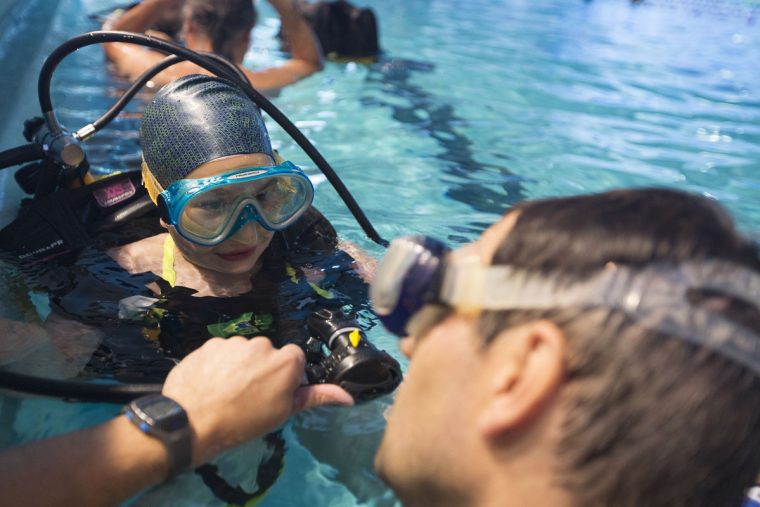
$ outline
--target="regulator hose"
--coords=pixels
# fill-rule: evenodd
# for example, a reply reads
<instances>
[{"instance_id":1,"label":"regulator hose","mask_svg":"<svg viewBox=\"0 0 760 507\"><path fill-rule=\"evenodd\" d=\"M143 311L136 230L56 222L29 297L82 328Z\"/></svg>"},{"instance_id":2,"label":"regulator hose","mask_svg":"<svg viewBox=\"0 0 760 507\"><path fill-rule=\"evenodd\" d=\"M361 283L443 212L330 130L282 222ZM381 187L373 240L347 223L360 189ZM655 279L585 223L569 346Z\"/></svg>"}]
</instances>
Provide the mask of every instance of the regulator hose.
<instances>
[{"instance_id":1,"label":"regulator hose","mask_svg":"<svg viewBox=\"0 0 760 507\"><path fill-rule=\"evenodd\" d=\"M78 131L75 135L79 139L84 140L105 127L124 109L129 102L139 91L149 81L156 75L167 68L183 60L176 56L172 55L167 57L137 78L135 81L105 113L91 124L91 128L84 127Z\"/></svg>"},{"instance_id":2,"label":"regulator hose","mask_svg":"<svg viewBox=\"0 0 760 507\"><path fill-rule=\"evenodd\" d=\"M132 98L154 77L162 71L171 66L185 60L175 55L170 55L138 77L113 105L98 119L88 126L84 127L74 135L81 140L85 140L104 128L123 110ZM205 56L216 60L221 64L228 65L233 72L236 72L241 81L248 83L247 77L238 67L231 64L223 58L215 54L202 52L201 54Z\"/></svg>"},{"instance_id":3,"label":"regulator hose","mask_svg":"<svg viewBox=\"0 0 760 507\"><path fill-rule=\"evenodd\" d=\"M30 143L0 152L0 169L41 159L45 157L45 153L43 147L39 144L35 143Z\"/></svg>"},{"instance_id":4,"label":"regulator hose","mask_svg":"<svg viewBox=\"0 0 760 507\"><path fill-rule=\"evenodd\" d=\"M102 383L58 380L22 374L0 370L0 386L11 390L50 397L55 397L86 402L126 403L138 397L150 394L161 393L162 384L108 384Z\"/></svg>"}]
</instances>

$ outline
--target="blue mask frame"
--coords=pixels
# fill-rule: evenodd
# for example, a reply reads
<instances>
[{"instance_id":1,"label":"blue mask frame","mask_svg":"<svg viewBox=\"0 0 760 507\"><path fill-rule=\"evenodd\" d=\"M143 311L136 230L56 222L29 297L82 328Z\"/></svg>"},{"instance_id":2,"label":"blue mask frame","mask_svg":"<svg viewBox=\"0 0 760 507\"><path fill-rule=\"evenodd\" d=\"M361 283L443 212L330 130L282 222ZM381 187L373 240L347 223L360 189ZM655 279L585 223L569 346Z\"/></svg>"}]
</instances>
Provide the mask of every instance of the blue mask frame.
<instances>
[{"instance_id":1,"label":"blue mask frame","mask_svg":"<svg viewBox=\"0 0 760 507\"><path fill-rule=\"evenodd\" d=\"M178 180L158 195L157 204L161 218L168 224L174 227L181 236L191 242L204 246L213 246L223 242L235 234L246 224L254 220L266 229L272 231L280 231L293 224L313 203L314 188L308 177L298 166L286 161L279 165L242 168L226 173L203 178ZM276 223L270 220L262 210L254 195L238 200L219 231L208 237L204 237L187 230L182 226L181 217L189 202L212 189L276 177L287 177L297 184L300 191L296 195L301 201L293 210Z\"/></svg>"}]
</instances>

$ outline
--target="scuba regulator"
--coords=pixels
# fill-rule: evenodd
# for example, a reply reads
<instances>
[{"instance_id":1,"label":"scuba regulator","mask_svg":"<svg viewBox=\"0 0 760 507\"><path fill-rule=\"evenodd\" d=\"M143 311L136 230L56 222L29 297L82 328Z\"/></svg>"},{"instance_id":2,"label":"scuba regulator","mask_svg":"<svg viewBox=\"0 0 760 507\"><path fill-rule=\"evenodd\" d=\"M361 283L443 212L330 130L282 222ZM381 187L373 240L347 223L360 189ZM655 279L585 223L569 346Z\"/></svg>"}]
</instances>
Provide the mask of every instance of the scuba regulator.
<instances>
[{"instance_id":1,"label":"scuba regulator","mask_svg":"<svg viewBox=\"0 0 760 507\"><path fill-rule=\"evenodd\" d=\"M338 385L347 391L357 401L366 401L391 392L401 383L402 375L399 363L386 352L378 349L368 341L356 321L341 311L332 311L328 309L322 309L311 314L306 321L310 334L305 346L307 359L306 372L309 384L330 383Z\"/></svg>"}]
</instances>

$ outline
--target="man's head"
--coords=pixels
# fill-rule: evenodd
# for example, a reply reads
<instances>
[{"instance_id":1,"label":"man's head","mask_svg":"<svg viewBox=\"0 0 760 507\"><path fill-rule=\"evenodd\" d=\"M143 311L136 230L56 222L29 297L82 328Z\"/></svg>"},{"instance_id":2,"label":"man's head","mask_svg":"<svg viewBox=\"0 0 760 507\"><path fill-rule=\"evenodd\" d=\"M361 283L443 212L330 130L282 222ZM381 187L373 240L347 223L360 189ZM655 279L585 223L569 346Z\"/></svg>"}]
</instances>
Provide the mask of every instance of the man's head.
<instances>
[{"instance_id":1,"label":"man's head","mask_svg":"<svg viewBox=\"0 0 760 507\"><path fill-rule=\"evenodd\" d=\"M376 463L380 473L408 503L463 505L487 501L519 505L538 502L577 505L736 505L760 466L760 379L749 369L708 348L648 327L618 310L567 306L559 308L477 312L455 311L424 334L406 339L402 347L413 359L391 415ZM503 265L556 278L564 288L584 282L610 265L636 269L657 265L677 266L690 261L720 260L760 272L756 248L739 236L725 213L707 200L668 190L625 190L597 195L535 201L520 206L455 256L477 255L484 264ZM706 308L760 334L760 314L754 305L708 290L687 294L692 308Z\"/></svg>"},{"instance_id":2,"label":"man's head","mask_svg":"<svg viewBox=\"0 0 760 507\"><path fill-rule=\"evenodd\" d=\"M250 33L257 21L257 14L252 0L186 0L183 12L185 34L189 47L201 39L209 43L213 52L220 55L237 64L241 63L249 43Z\"/></svg>"}]
</instances>

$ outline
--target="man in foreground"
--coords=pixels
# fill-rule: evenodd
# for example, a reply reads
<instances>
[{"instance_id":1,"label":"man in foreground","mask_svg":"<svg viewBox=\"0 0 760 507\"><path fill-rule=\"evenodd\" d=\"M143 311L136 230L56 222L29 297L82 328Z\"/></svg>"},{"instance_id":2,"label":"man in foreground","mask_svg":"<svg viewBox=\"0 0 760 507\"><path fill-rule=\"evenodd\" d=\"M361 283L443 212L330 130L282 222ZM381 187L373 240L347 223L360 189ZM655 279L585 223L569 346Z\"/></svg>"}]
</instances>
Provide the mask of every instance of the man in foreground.
<instances>
[{"instance_id":1,"label":"man in foreground","mask_svg":"<svg viewBox=\"0 0 760 507\"><path fill-rule=\"evenodd\" d=\"M405 505L443 506L534 505L736 506L760 469L760 265L756 246L738 235L726 213L705 199L667 190L625 190L608 193L524 203L507 214L476 241L448 255L433 239L412 238L393 243L378 271L371 291L376 312L392 332L412 334L400 346L412 362L393 408L375 466ZM192 463L197 465L213 454L273 429L300 408L329 402L351 404L336 386L298 387L304 359L296 346L274 350L265 338L213 340L186 358L170 375L163 392L185 408L193 434ZM104 505L167 477L172 459L168 448L121 417L98 427L0 455L0 488L8 500L23 499L26 505L53 504ZM43 490L25 484L32 468L56 479ZM79 472L85 446L90 459L105 464L84 475Z\"/></svg>"},{"instance_id":2,"label":"man in foreground","mask_svg":"<svg viewBox=\"0 0 760 507\"><path fill-rule=\"evenodd\" d=\"M412 332L401 344L412 363L395 400L375 467L406 505L524 505L707 506L740 505L744 489L752 484L760 465L760 266L757 247L737 234L728 216L711 201L669 190L624 190L602 194L523 203L486 231L479 240L443 258L442 278L433 277L418 312L411 300L437 255L416 240L412 248L419 260L415 267L394 268L386 261L403 257L391 249L377 271L373 289L374 308L394 330ZM399 293L406 303L402 312L392 304Z\"/></svg>"}]
</instances>

